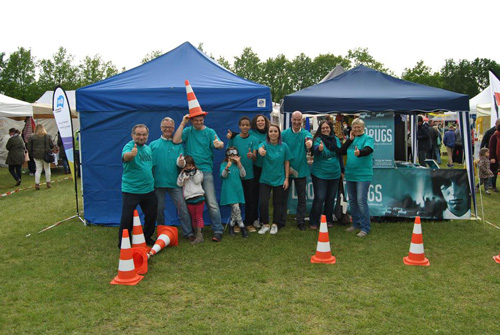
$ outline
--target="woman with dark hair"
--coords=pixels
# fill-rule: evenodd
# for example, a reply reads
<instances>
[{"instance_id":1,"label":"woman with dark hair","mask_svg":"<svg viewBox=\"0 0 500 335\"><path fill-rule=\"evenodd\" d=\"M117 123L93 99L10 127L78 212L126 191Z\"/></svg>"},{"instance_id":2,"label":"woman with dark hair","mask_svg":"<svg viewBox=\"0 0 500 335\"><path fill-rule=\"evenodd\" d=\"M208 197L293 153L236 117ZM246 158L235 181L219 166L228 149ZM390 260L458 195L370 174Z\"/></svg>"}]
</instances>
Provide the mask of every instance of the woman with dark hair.
<instances>
[{"instance_id":1,"label":"woman with dark hair","mask_svg":"<svg viewBox=\"0 0 500 335\"><path fill-rule=\"evenodd\" d=\"M312 150L314 154L314 160L312 166L311 176L314 189L314 198L310 214L310 225L311 229L317 229L320 222L320 218L323 206L327 222L328 227L333 227L333 212L334 204L342 174L344 169L342 156L340 154L341 141L335 135L332 122L324 120L320 123L319 128L313 138L313 145Z\"/></svg>"},{"instance_id":2,"label":"woman with dark hair","mask_svg":"<svg viewBox=\"0 0 500 335\"><path fill-rule=\"evenodd\" d=\"M289 161L293 156L287 144L281 141L281 133L278 125L271 124L269 128L266 141L260 144L258 152L262 159L262 173L259 180L260 184L259 202L260 217L263 224L258 233L263 235L270 230L270 234L276 234L278 231L278 226L284 226L285 222L282 221L286 218L286 200L284 196L284 191L289 187ZM273 194L273 223L271 227L269 224L269 202L271 190Z\"/></svg>"},{"instance_id":3,"label":"woman with dark hair","mask_svg":"<svg viewBox=\"0 0 500 335\"><path fill-rule=\"evenodd\" d=\"M270 123L269 119L265 115L259 114L252 119L251 124L251 129L249 130L249 134L257 138L259 144L265 142L267 135ZM256 203L259 203L259 181L261 176L262 170L262 157L257 154L255 159L253 168L255 185L252 195L252 197ZM253 224L255 228L261 228L261 222L265 220L260 216L260 220L255 220ZM265 219L268 221L268 218Z\"/></svg>"},{"instance_id":4,"label":"woman with dark hair","mask_svg":"<svg viewBox=\"0 0 500 335\"><path fill-rule=\"evenodd\" d=\"M7 141L6 148L8 152L6 163L9 167L9 171L13 177L17 181L15 186L19 186L21 183L21 168L25 158L25 147L24 142L21 137L18 129L12 128L9 131L9 135L12 137Z\"/></svg>"},{"instance_id":5,"label":"woman with dark hair","mask_svg":"<svg viewBox=\"0 0 500 335\"><path fill-rule=\"evenodd\" d=\"M374 142L373 138L365 133L365 125L363 119L357 118L352 123L352 129L349 136L341 148L341 154L347 155L345 174L346 183L349 200L349 205L352 217L353 225L346 230L352 232L359 230L358 237L364 237L370 232L371 228L370 216L368 204L368 192L373 175L373 158Z\"/></svg>"},{"instance_id":6,"label":"woman with dark hair","mask_svg":"<svg viewBox=\"0 0 500 335\"><path fill-rule=\"evenodd\" d=\"M45 170L45 173L47 188L51 188L51 176L50 163L45 162L43 159L46 152L53 149L54 147L53 141L47 133L43 125L38 123L35 128L35 133L29 138L28 145L28 149L32 157L34 158L36 166L35 181L35 189L40 191L40 180L42 171Z\"/></svg>"}]
</instances>

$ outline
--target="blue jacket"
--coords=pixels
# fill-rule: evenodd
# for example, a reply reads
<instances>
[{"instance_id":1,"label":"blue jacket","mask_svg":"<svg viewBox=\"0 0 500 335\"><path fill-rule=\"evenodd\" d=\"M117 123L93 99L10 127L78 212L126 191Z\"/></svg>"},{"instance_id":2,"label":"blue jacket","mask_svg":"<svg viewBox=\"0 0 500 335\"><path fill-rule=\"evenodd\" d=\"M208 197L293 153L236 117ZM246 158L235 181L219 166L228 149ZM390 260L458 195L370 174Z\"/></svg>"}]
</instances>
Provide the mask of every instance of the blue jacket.
<instances>
[{"instance_id":1,"label":"blue jacket","mask_svg":"<svg viewBox=\"0 0 500 335\"><path fill-rule=\"evenodd\" d=\"M443 142L446 147L452 148L455 146L455 142L456 136L455 131L451 130L448 130L444 135Z\"/></svg>"}]
</instances>

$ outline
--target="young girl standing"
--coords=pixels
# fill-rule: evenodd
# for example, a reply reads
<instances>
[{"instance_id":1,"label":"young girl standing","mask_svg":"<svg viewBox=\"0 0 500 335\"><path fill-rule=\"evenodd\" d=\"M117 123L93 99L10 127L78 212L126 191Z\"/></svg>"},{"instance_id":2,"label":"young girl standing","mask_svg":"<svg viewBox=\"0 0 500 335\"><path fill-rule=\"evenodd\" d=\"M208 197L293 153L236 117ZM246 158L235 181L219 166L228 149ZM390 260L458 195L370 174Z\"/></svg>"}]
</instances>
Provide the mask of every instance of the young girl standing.
<instances>
[{"instance_id":1,"label":"young girl standing","mask_svg":"<svg viewBox=\"0 0 500 335\"><path fill-rule=\"evenodd\" d=\"M190 243L194 245L205 241L202 234L202 229L204 226L203 215L204 201L205 203L204 191L202 187L203 177L203 173L199 170L198 170L192 157L188 155L185 158L185 165L177 179L177 185L183 188L183 193L191 218L193 229L196 233L196 238Z\"/></svg>"},{"instance_id":2,"label":"young girl standing","mask_svg":"<svg viewBox=\"0 0 500 335\"><path fill-rule=\"evenodd\" d=\"M222 180L222 185L220 201L220 206L231 205L230 235L234 237L234 227L236 222L240 228L244 238L248 237L248 231L245 226L242 219L239 204L245 204L245 199L243 190L242 179L246 177L246 172L241 162L241 158L238 154L238 151L236 147L229 147L226 151L226 156L220 168Z\"/></svg>"}]
</instances>

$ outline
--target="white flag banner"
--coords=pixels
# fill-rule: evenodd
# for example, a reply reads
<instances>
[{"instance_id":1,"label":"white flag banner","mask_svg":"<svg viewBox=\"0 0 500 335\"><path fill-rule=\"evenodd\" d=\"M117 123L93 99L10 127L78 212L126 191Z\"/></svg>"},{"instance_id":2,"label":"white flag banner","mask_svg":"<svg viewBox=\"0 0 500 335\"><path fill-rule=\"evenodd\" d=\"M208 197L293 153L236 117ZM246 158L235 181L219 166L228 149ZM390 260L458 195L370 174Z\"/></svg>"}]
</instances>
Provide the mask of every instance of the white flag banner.
<instances>
[{"instance_id":1,"label":"white flag banner","mask_svg":"<svg viewBox=\"0 0 500 335\"><path fill-rule=\"evenodd\" d=\"M69 164L74 178L74 162L73 139L73 133L72 126L71 113L68 99L65 92L62 88L58 86L54 91L53 98L53 112L54 116L63 144L67 159Z\"/></svg>"},{"instance_id":2,"label":"white flag banner","mask_svg":"<svg viewBox=\"0 0 500 335\"><path fill-rule=\"evenodd\" d=\"M489 71L489 77L491 89L491 126L494 127L497 119L500 118L500 81L498 77L491 71Z\"/></svg>"}]
</instances>

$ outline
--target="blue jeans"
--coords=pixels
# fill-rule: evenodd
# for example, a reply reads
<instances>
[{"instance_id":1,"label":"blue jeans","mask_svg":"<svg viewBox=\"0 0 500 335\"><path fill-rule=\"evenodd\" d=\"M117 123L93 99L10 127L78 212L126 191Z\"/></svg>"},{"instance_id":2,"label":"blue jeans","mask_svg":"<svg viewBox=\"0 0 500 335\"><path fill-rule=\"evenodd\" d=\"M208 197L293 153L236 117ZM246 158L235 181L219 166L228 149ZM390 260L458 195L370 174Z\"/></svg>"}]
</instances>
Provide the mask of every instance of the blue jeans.
<instances>
[{"instance_id":1,"label":"blue jeans","mask_svg":"<svg viewBox=\"0 0 500 335\"><path fill-rule=\"evenodd\" d=\"M437 146L434 148L435 152L436 159L438 164L441 164L442 163L441 159L440 146Z\"/></svg>"},{"instance_id":2,"label":"blue jeans","mask_svg":"<svg viewBox=\"0 0 500 335\"><path fill-rule=\"evenodd\" d=\"M369 187L372 181L359 182L355 182L347 181L346 185L349 199L349 204L353 222L353 227L369 233L371 228L369 210L367 200Z\"/></svg>"},{"instance_id":3,"label":"blue jeans","mask_svg":"<svg viewBox=\"0 0 500 335\"><path fill-rule=\"evenodd\" d=\"M183 231L183 236L186 237L193 236L193 231L191 225L191 220L188 211L186 203L183 196L182 188L169 188L159 187L155 189L155 190L158 201L157 225L165 225L165 214L164 216L166 192L168 193L171 199L177 210L177 213L181 222L181 227Z\"/></svg>"},{"instance_id":4,"label":"blue jeans","mask_svg":"<svg viewBox=\"0 0 500 335\"><path fill-rule=\"evenodd\" d=\"M333 210L336 196L338 192L339 180L341 179L334 179L330 180L324 179L319 178L311 174L314 191L314 198L310 214L310 226L319 226L322 212L323 204L324 206L324 213L326 217L327 223L333 223Z\"/></svg>"},{"instance_id":5,"label":"blue jeans","mask_svg":"<svg viewBox=\"0 0 500 335\"><path fill-rule=\"evenodd\" d=\"M202 186L205 192L205 202L207 206L208 211L211 222L212 232L223 234L223 228L221 222L221 216L216 196L214 184L213 175L211 172L207 172L203 171L203 179Z\"/></svg>"}]
</instances>

